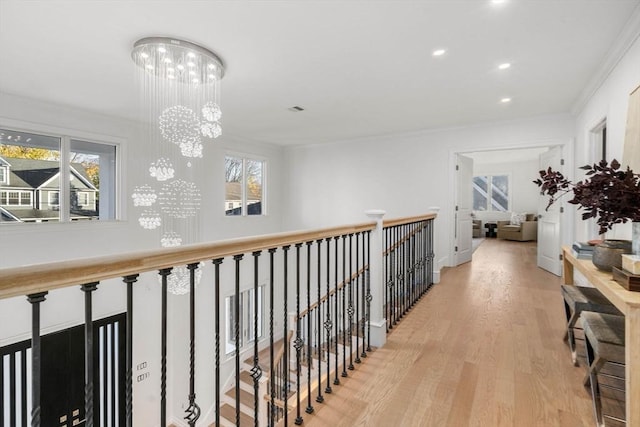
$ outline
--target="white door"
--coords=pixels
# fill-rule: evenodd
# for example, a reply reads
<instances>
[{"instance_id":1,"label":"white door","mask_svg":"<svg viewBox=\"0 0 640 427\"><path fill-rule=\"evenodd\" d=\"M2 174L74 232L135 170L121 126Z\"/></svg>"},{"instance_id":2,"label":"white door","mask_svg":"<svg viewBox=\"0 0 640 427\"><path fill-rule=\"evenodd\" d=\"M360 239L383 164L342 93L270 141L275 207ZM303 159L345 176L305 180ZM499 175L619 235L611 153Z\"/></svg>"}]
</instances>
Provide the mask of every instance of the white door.
<instances>
[{"instance_id":1,"label":"white door","mask_svg":"<svg viewBox=\"0 0 640 427\"><path fill-rule=\"evenodd\" d=\"M472 210L472 191L473 169L473 159L461 155L457 155L457 170L456 181L457 191L456 195L455 228L456 247L455 256L456 261L455 266L472 260L472 220L471 216Z\"/></svg>"},{"instance_id":2,"label":"white door","mask_svg":"<svg viewBox=\"0 0 640 427\"><path fill-rule=\"evenodd\" d=\"M540 195L538 203L538 248L537 260L538 266L556 275L560 276L562 271L562 267L560 259L561 250L560 235L560 219L562 202L557 200L547 211L546 208L550 197ZM545 170L550 167L554 170L562 172L562 147L554 147L539 156L539 168Z\"/></svg>"}]
</instances>

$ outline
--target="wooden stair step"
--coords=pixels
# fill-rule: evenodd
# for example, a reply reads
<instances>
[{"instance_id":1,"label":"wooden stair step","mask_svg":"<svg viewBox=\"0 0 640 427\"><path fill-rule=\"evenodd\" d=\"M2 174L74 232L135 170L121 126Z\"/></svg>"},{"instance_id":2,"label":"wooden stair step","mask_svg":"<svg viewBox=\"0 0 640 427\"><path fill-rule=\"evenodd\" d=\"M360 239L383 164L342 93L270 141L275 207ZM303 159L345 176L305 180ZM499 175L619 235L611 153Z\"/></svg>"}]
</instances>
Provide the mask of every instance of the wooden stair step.
<instances>
[{"instance_id":1,"label":"wooden stair step","mask_svg":"<svg viewBox=\"0 0 640 427\"><path fill-rule=\"evenodd\" d=\"M250 408L254 408L254 397L253 393L251 393L241 388L240 391L240 402L246 406ZM235 400L236 396L236 390L234 386L233 388L226 392L225 394L231 398Z\"/></svg>"},{"instance_id":2,"label":"wooden stair step","mask_svg":"<svg viewBox=\"0 0 640 427\"><path fill-rule=\"evenodd\" d=\"M220 411L220 416L224 418L228 421L235 425L236 419L236 412L234 407L226 403L221 406ZM254 419L250 416L241 411L240 414L240 426L244 426L248 427L254 425Z\"/></svg>"},{"instance_id":3,"label":"wooden stair step","mask_svg":"<svg viewBox=\"0 0 640 427\"><path fill-rule=\"evenodd\" d=\"M240 378L241 381L253 387L254 383L253 377L251 375L249 371L243 370L245 371L241 371Z\"/></svg>"}]
</instances>

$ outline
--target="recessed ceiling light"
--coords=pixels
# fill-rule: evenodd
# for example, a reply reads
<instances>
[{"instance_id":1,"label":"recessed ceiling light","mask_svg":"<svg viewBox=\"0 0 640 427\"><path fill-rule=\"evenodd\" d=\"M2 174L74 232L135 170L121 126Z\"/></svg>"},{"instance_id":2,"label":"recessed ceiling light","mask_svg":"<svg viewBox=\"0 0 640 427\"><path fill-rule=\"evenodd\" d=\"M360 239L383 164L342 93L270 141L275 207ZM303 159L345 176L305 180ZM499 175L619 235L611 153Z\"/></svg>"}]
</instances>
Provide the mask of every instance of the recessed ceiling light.
<instances>
[{"instance_id":1,"label":"recessed ceiling light","mask_svg":"<svg viewBox=\"0 0 640 427\"><path fill-rule=\"evenodd\" d=\"M506 3L506 0L491 0L491 3L495 5Z\"/></svg>"},{"instance_id":2,"label":"recessed ceiling light","mask_svg":"<svg viewBox=\"0 0 640 427\"><path fill-rule=\"evenodd\" d=\"M502 103L509 103L513 100L511 98L507 97L500 99L501 104Z\"/></svg>"},{"instance_id":3,"label":"recessed ceiling light","mask_svg":"<svg viewBox=\"0 0 640 427\"><path fill-rule=\"evenodd\" d=\"M446 52L446 50L444 49L437 49L432 52L432 56L441 56L445 54Z\"/></svg>"},{"instance_id":4,"label":"recessed ceiling light","mask_svg":"<svg viewBox=\"0 0 640 427\"><path fill-rule=\"evenodd\" d=\"M511 66L511 64L509 63L503 63L498 66L498 67L500 70L504 70L510 68Z\"/></svg>"}]
</instances>

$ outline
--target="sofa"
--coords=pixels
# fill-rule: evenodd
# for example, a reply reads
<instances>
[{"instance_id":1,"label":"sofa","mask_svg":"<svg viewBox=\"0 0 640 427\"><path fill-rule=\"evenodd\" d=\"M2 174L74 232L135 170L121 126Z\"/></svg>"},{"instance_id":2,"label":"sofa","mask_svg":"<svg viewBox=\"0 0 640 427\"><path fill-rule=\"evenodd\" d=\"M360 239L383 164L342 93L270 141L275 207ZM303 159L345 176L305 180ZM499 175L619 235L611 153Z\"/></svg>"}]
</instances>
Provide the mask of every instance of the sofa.
<instances>
[{"instance_id":1,"label":"sofa","mask_svg":"<svg viewBox=\"0 0 640 427\"><path fill-rule=\"evenodd\" d=\"M497 221L497 238L501 239L519 241L537 241L538 223L536 214L526 214L523 221L516 225L513 224L514 221Z\"/></svg>"}]
</instances>

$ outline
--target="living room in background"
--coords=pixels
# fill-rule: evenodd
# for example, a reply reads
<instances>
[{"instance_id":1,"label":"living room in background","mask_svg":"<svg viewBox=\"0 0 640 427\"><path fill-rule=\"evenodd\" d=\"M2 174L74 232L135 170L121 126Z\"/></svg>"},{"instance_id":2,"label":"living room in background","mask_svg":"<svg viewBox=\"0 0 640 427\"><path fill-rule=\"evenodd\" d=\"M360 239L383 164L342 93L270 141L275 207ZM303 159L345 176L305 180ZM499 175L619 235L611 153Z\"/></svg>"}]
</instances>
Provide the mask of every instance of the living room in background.
<instances>
[{"instance_id":1,"label":"living room in background","mask_svg":"<svg viewBox=\"0 0 640 427\"><path fill-rule=\"evenodd\" d=\"M473 207L474 211L509 211L510 207L510 179L508 174L499 174L495 175L484 175L474 176L473 181Z\"/></svg>"},{"instance_id":2,"label":"living room in background","mask_svg":"<svg viewBox=\"0 0 640 427\"><path fill-rule=\"evenodd\" d=\"M242 216L265 215L265 176L266 162L262 160L240 156L229 155L225 157L225 198L224 207L226 216Z\"/></svg>"}]
</instances>

